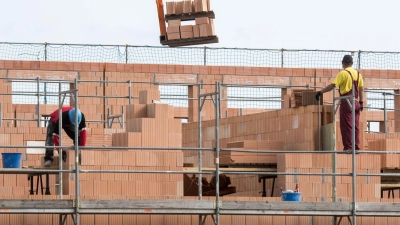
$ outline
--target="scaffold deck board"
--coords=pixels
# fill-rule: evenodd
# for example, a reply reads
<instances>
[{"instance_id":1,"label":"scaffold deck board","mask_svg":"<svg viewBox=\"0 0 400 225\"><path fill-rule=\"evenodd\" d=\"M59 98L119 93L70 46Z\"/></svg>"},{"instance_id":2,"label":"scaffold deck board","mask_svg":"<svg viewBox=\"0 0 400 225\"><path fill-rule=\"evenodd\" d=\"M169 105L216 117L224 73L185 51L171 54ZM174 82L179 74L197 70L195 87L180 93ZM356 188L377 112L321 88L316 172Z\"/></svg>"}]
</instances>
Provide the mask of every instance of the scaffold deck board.
<instances>
[{"instance_id":1,"label":"scaffold deck board","mask_svg":"<svg viewBox=\"0 0 400 225\"><path fill-rule=\"evenodd\" d=\"M216 206L215 201L211 200L111 200L79 200L79 214L214 214ZM296 215L345 216L352 215L352 203L336 202L277 202L255 201L220 201L220 215ZM0 200L0 213L7 214L29 213L42 214L50 214L75 213L75 200L21 200L11 199L9 200ZM400 216L400 203L386 203L364 202L356 204L356 210L357 216Z\"/></svg>"},{"instance_id":2,"label":"scaffold deck board","mask_svg":"<svg viewBox=\"0 0 400 225\"><path fill-rule=\"evenodd\" d=\"M277 172L277 169L275 168L219 168L219 171L224 172ZM183 169L184 171L188 171L199 172L198 167L184 167ZM217 170L213 167L204 167L203 166L202 171L214 171Z\"/></svg>"}]
</instances>

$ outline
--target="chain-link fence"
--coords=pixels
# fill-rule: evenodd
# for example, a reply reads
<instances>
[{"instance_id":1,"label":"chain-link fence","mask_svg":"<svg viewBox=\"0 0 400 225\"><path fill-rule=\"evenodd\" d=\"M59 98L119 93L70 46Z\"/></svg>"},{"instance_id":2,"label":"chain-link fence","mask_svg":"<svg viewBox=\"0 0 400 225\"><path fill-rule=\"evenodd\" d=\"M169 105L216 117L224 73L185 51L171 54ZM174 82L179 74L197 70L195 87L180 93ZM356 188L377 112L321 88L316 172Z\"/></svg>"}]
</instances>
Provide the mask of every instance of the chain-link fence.
<instances>
[{"instance_id":1,"label":"chain-link fence","mask_svg":"<svg viewBox=\"0 0 400 225\"><path fill-rule=\"evenodd\" d=\"M61 91L66 91L70 89L70 85L66 83L61 83L61 89L60 91L59 83L40 83L38 84L34 82L12 82L12 104L35 104L38 100L38 94L39 96L39 104L59 104L59 96L58 92ZM70 103L70 99L65 97L63 104L68 106ZM33 95L36 94L36 96Z\"/></svg>"},{"instance_id":2,"label":"chain-link fence","mask_svg":"<svg viewBox=\"0 0 400 225\"><path fill-rule=\"evenodd\" d=\"M260 49L226 48L190 47L180 47L172 48L168 47L144 46L116 45L93 45L37 43L16 43L0 42L0 59L11 60L30 60L53 61L84 62L105 62L122 63L145 64L166 64L189 65L230 66L280 67L293 68L341 68L341 59L346 53L354 56L354 67L357 69L377 69L400 70L400 52L374 52L370 51L334 50L303 50L281 49Z\"/></svg>"}]
</instances>

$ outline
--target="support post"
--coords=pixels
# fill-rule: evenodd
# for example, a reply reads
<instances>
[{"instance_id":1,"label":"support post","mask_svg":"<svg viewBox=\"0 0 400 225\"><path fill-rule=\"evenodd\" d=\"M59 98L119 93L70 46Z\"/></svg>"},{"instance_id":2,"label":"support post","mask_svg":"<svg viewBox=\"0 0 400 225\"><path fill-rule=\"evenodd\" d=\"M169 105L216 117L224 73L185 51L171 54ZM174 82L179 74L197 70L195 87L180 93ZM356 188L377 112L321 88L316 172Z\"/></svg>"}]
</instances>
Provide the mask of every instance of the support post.
<instances>
[{"instance_id":1,"label":"support post","mask_svg":"<svg viewBox=\"0 0 400 225\"><path fill-rule=\"evenodd\" d=\"M202 132L201 121L202 121L201 117L202 103L201 105L202 99L200 96L201 91L200 90L201 86L199 84L197 89L198 93L197 95L198 99L198 149L199 147L198 154L198 171L201 172L202 172L202 150L201 152L202 144ZM202 200L202 175L200 172L198 175L198 199L201 200ZM199 225L202 225L203 223L202 219L202 215L199 215Z\"/></svg>"},{"instance_id":2,"label":"support post","mask_svg":"<svg viewBox=\"0 0 400 225\"><path fill-rule=\"evenodd\" d=\"M40 127L41 120L40 111L40 77L37 77L37 108L36 110L38 118L37 121L37 127Z\"/></svg>"},{"instance_id":3,"label":"support post","mask_svg":"<svg viewBox=\"0 0 400 225\"><path fill-rule=\"evenodd\" d=\"M75 140L74 144L75 150L75 189L76 187L75 194L76 198L75 213L75 219L76 224L79 224L79 199L80 192L79 185L80 185L79 178L79 132L78 115L77 117L78 112L79 111L75 110ZM75 95L75 99L74 106L75 104L75 109L78 109L78 88L77 90L78 84L76 77L74 81L75 86L75 90L74 95Z\"/></svg>"},{"instance_id":4,"label":"support post","mask_svg":"<svg viewBox=\"0 0 400 225\"><path fill-rule=\"evenodd\" d=\"M215 139L216 147L215 145L216 157L215 161L216 169L216 175L215 173L216 179L216 212L215 225L219 225L220 217L220 203L219 205L220 199L220 193L219 188L220 190L220 186L219 173L220 175L219 166L219 150L220 152L219 143L219 128L220 106L220 82L216 82L216 86L215 107Z\"/></svg>"}]
</instances>

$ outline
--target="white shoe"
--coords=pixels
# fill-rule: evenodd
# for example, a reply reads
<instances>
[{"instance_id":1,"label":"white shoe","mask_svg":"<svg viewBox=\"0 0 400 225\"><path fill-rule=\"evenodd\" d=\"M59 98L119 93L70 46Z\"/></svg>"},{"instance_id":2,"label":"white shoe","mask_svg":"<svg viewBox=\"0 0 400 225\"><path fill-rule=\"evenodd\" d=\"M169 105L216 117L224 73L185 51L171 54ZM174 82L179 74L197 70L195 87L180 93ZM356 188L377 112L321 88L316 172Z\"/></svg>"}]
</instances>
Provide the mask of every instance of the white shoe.
<instances>
[{"instance_id":1,"label":"white shoe","mask_svg":"<svg viewBox=\"0 0 400 225\"><path fill-rule=\"evenodd\" d=\"M51 160L47 160L44 162L44 166L51 166L52 165L52 161Z\"/></svg>"}]
</instances>

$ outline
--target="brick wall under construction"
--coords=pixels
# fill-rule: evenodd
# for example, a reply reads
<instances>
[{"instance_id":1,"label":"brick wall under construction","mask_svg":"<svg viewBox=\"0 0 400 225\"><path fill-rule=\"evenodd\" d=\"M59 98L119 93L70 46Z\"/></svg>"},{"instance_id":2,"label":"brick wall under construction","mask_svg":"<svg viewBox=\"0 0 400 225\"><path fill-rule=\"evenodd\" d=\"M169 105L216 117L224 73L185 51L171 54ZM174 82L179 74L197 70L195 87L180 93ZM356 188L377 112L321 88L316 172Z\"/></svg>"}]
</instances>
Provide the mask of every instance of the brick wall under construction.
<instances>
[{"instance_id":1,"label":"brick wall under construction","mask_svg":"<svg viewBox=\"0 0 400 225\"><path fill-rule=\"evenodd\" d=\"M154 104L151 100L160 100L156 83L185 83L188 87L188 97L197 98L197 83L204 82L200 93L209 93L215 91L214 83L237 84L307 85L322 86L328 85L339 70L332 69L270 68L168 65L54 62L20 61L0 61L0 93L12 93L11 81L15 79L39 77L43 79L70 81L73 90L73 79L78 78L78 95L99 96L95 97L78 97L78 103L87 120L105 120L109 109L112 115L120 114L125 106L125 125L123 129L116 123L109 129L104 123L88 122L88 146L164 147L168 148L197 147L197 100L189 100L187 108L167 106L163 104ZM292 108L286 102L282 110L267 111L262 109L242 109L242 116L238 116L238 109L230 109L225 101L221 105L222 115L219 129L221 148L243 149L276 150L319 150L318 133L318 107L313 105ZM137 173L81 173L79 179L81 199L197 199L184 196L182 174ZM136 150L122 151L109 149L81 151L80 170L133 170L182 171L184 163L197 164L197 151L167 150ZM268 196L274 188L274 197L261 197L261 185L256 175L231 175L232 185L238 187L235 194L224 196L220 200L279 201L280 187L292 190L297 182L300 186L304 201L315 202L331 201L332 176L292 175L278 175L275 188L269 179L266 184ZM258 163L262 159L272 163L276 162L278 172L302 173L331 173L331 155L321 153L311 154L284 154L230 153L224 152L225 159L245 163ZM23 153L22 166L39 166L43 164L43 155L26 154L27 141L45 141L46 127L37 127L37 121L3 120L0 130L0 146L21 146L21 148L1 148L0 152L10 152L15 151ZM198 224L198 215L115 215L97 214L80 216L82 224ZM29 195L29 187L26 175L0 174L0 198L5 199L58 199L58 176L50 175L50 195ZM220 224L311 224L327 224L331 217L293 216L256 216L222 215ZM395 192L395 198L380 198L380 177L357 177L357 200L364 202L399 202L399 194ZM399 159L385 155L361 154L357 156L357 173L379 173L381 169L399 167ZM39 116L35 104L12 104L12 95L0 95L2 118L35 119ZM398 88L397 81L400 76L400 71L370 70L359 70L365 78L366 88ZM365 149L400 151L397 133L379 134L364 133L361 140ZM203 138L202 147L215 147L215 106L209 101L204 104L201 114ZM58 224L58 215L0 214L0 224ZM337 196L340 201L351 202L351 177L337 177ZM63 179L63 199L73 199L75 194L75 179L73 174L64 174ZM361 224L399 224L400 219L383 217L361 217ZM351 173L350 155L339 154L337 161L337 173ZM367 120L382 121L382 113L363 111L360 125L365 129ZM400 115L389 112L388 131L398 132L400 128ZM324 126L332 122L331 106L322 106L320 113ZM214 153L203 151L203 167L214 167ZM40 115L47 115L56 109L58 105L40 105ZM70 151L65 168L74 169L74 152ZM64 146L73 146L72 142L64 133L62 141ZM288 88L282 91L282 99L288 99L292 91ZM340 131L337 130L337 149L341 148ZM178 118L187 118L190 123L182 124ZM324 99L332 99L332 94L324 94ZM130 95L134 98L111 98ZM222 96L226 96L226 87L222 87L224 91ZM399 99L395 98L395 104L399 104ZM206 224L213 224L209 218ZM241 146L233 144L243 142ZM67 224L73 224L69 218Z\"/></svg>"}]
</instances>

